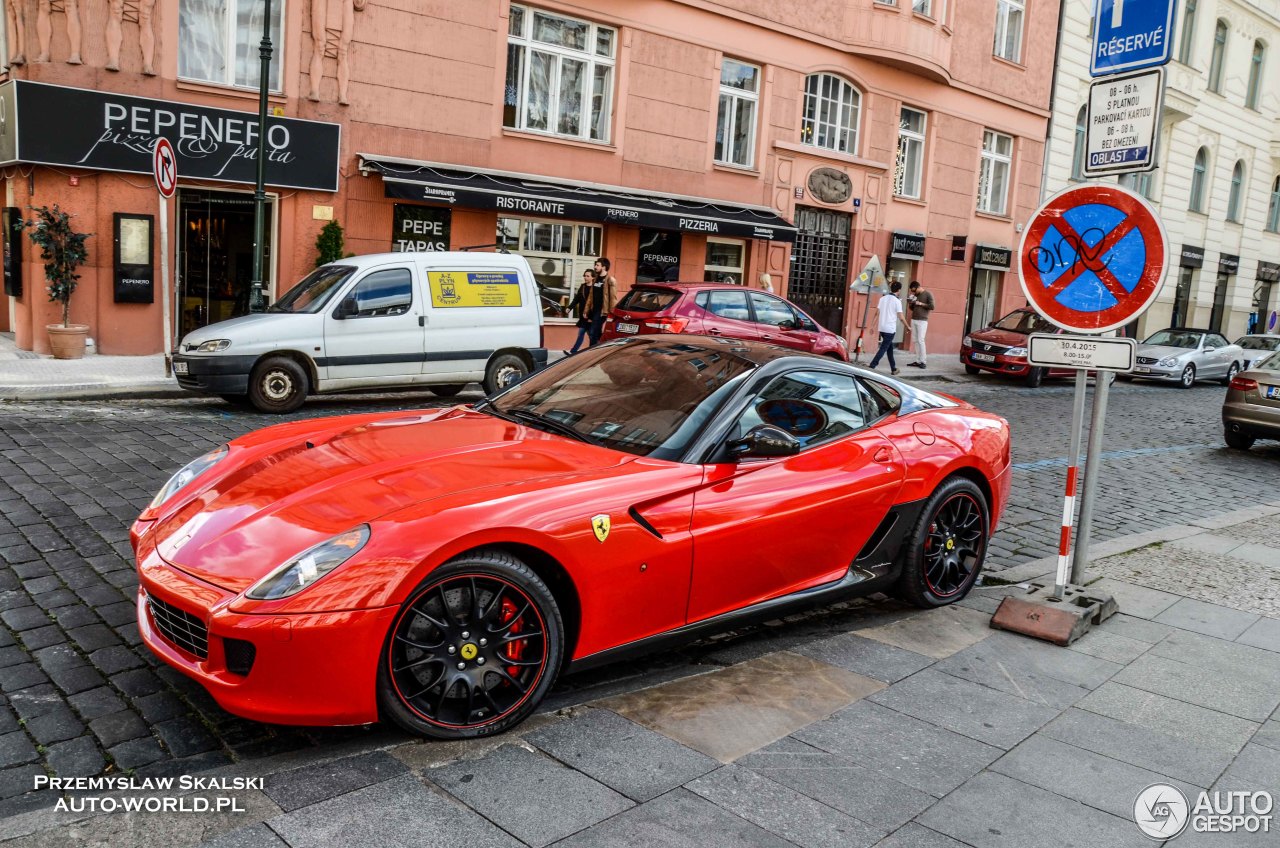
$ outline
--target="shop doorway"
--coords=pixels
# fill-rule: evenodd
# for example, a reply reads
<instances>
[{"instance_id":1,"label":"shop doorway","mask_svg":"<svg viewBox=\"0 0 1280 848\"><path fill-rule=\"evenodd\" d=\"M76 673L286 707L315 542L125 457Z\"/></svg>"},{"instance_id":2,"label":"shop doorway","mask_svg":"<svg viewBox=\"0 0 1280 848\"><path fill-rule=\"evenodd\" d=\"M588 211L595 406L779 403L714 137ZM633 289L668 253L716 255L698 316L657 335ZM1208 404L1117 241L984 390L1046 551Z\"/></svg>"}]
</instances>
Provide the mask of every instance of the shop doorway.
<instances>
[{"instance_id":1,"label":"shop doorway","mask_svg":"<svg viewBox=\"0 0 1280 848\"><path fill-rule=\"evenodd\" d=\"M1183 327L1190 326L1192 322L1190 315L1190 307L1194 273L1194 269L1190 267L1181 267L1175 293L1173 309L1170 323L1171 327Z\"/></svg>"},{"instance_id":2,"label":"shop doorway","mask_svg":"<svg viewBox=\"0 0 1280 848\"><path fill-rule=\"evenodd\" d=\"M849 272L849 251L853 218L850 214L802 206L796 206L797 237L794 247L794 260L788 284L787 297L826 328L838 334L843 334L845 301Z\"/></svg>"},{"instance_id":3,"label":"shop doorway","mask_svg":"<svg viewBox=\"0 0 1280 848\"><path fill-rule=\"evenodd\" d=\"M974 268L972 274L967 307L966 332L970 333L984 329L999 317L996 312L999 302L1000 288L1003 272L981 268Z\"/></svg>"},{"instance_id":4,"label":"shop doorway","mask_svg":"<svg viewBox=\"0 0 1280 848\"><path fill-rule=\"evenodd\" d=\"M1225 314L1225 305L1230 283L1230 276L1219 271L1215 287L1209 322L1209 329L1216 333L1222 333Z\"/></svg>"},{"instance_id":5,"label":"shop doorway","mask_svg":"<svg viewBox=\"0 0 1280 848\"><path fill-rule=\"evenodd\" d=\"M249 193L180 189L178 193L177 250L177 312L178 338L198 328L248 313L253 267L254 229L254 198ZM274 201L269 197L266 208L264 268L265 284L269 293L274 275Z\"/></svg>"}]
</instances>

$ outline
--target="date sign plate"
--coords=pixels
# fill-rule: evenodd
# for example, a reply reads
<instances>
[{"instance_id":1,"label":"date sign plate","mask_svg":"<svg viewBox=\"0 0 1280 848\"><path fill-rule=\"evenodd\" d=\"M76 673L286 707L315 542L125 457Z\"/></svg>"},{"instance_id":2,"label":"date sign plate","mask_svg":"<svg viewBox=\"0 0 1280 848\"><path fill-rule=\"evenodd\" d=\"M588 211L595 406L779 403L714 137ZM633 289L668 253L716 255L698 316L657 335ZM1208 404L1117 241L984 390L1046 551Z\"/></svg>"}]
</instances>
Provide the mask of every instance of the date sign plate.
<instances>
[{"instance_id":1,"label":"date sign plate","mask_svg":"<svg viewBox=\"0 0 1280 848\"><path fill-rule=\"evenodd\" d=\"M1032 334L1029 338L1029 362L1034 365L1055 368L1064 368L1080 370L1099 370L1131 373L1135 363L1136 341L1129 338L1121 338L1056 334Z\"/></svg>"}]
</instances>

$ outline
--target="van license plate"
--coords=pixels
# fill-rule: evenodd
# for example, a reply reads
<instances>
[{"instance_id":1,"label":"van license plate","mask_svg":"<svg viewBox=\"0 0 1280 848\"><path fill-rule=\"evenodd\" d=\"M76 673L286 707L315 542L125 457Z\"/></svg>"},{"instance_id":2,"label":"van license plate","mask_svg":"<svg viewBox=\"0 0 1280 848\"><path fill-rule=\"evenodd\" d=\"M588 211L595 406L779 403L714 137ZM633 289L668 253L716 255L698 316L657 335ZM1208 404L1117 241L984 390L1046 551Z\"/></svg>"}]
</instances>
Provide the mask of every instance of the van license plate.
<instances>
[{"instance_id":1,"label":"van license plate","mask_svg":"<svg viewBox=\"0 0 1280 848\"><path fill-rule=\"evenodd\" d=\"M173 370L175 374L188 374L188 362L173 362Z\"/></svg>"},{"instance_id":2,"label":"van license plate","mask_svg":"<svg viewBox=\"0 0 1280 848\"><path fill-rule=\"evenodd\" d=\"M638 324L626 323L619 323L615 326L618 333L633 334L637 333L639 329Z\"/></svg>"},{"instance_id":3,"label":"van license plate","mask_svg":"<svg viewBox=\"0 0 1280 848\"><path fill-rule=\"evenodd\" d=\"M991 363L995 362L996 358L994 355L978 353L971 353L971 359L974 361Z\"/></svg>"}]
</instances>

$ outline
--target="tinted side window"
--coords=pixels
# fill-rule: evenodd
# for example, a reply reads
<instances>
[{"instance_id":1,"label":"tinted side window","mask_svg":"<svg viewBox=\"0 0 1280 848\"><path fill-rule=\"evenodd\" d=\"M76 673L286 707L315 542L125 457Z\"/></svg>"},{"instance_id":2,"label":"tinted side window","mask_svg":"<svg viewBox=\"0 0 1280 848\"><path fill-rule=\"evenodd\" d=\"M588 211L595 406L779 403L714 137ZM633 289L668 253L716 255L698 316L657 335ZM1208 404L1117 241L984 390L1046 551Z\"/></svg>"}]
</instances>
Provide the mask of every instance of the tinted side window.
<instances>
[{"instance_id":1,"label":"tinted side window","mask_svg":"<svg viewBox=\"0 0 1280 848\"><path fill-rule=\"evenodd\" d=\"M768 325L775 327L784 322L794 322L796 317L794 312L789 305L779 299L766 294L752 291L749 295L757 323Z\"/></svg>"},{"instance_id":2,"label":"tinted side window","mask_svg":"<svg viewBox=\"0 0 1280 848\"><path fill-rule=\"evenodd\" d=\"M740 419L737 436L741 436L758 424L765 423L780 427L795 436L805 449L860 430L866 426L868 404L874 402L867 396L867 392L854 377L822 371L795 371L776 377L760 394Z\"/></svg>"},{"instance_id":3,"label":"tinted side window","mask_svg":"<svg viewBox=\"0 0 1280 848\"><path fill-rule=\"evenodd\" d=\"M1213 334L1207 337L1206 346L1212 346L1220 349L1228 345L1228 341L1222 336L1217 334Z\"/></svg>"},{"instance_id":4,"label":"tinted side window","mask_svg":"<svg viewBox=\"0 0 1280 848\"><path fill-rule=\"evenodd\" d=\"M352 293L356 302L357 314L361 317L383 316L404 314L412 304L412 274L408 268L396 268L373 272L358 283Z\"/></svg>"},{"instance_id":5,"label":"tinted side window","mask_svg":"<svg viewBox=\"0 0 1280 848\"><path fill-rule=\"evenodd\" d=\"M751 317L745 291L733 291L719 290L702 293L706 295L705 303L699 296L699 304L710 313L723 318L742 321L750 321Z\"/></svg>"}]
</instances>

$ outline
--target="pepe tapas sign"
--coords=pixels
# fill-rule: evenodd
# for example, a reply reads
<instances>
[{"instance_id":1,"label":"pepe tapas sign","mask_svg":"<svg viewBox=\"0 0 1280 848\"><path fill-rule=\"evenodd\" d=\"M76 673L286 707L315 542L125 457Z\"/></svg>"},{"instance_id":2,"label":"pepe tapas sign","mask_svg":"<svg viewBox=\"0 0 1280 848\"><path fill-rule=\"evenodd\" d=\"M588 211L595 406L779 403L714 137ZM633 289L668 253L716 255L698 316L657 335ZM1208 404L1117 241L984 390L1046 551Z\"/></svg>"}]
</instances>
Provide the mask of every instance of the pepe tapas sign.
<instances>
[{"instance_id":1,"label":"pepe tapas sign","mask_svg":"<svg viewBox=\"0 0 1280 848\"><path fill-rule=\"evenodd\" d=\"M1168 239L1160 219L1146 200L1133 192L1115 185L1087 184L1066 189L1050 198L1038 209L1024 231L1020 247L1019 280L1030 305L1052 323L1070 332L1101 333L1124 326L1146 311L1158 296L1168 268Z\"/></svg>"}]
</instances>

